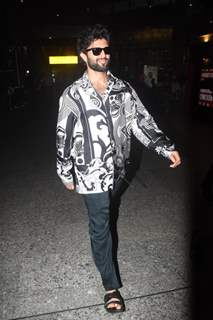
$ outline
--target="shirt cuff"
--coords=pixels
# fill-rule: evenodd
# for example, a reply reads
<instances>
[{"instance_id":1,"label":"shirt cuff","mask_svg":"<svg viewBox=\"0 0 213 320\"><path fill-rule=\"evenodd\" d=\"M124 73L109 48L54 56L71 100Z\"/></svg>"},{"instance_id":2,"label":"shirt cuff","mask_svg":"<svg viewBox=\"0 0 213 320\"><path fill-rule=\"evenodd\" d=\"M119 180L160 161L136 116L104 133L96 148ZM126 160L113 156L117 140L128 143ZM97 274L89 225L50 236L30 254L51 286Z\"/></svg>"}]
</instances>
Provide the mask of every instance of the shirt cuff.
<instances>
[{"instance_id":1,"label":"shirt cuff","mask_svg":"<svg viewBox=\"0 0 213 320\"><path fill-rule=\"evenodd\" d=\"M63 178L65 177L61 178L62 183L65 185L70 184L74 184L74 180L72 176L66 179Z\"/></svg>"}]
</instances>

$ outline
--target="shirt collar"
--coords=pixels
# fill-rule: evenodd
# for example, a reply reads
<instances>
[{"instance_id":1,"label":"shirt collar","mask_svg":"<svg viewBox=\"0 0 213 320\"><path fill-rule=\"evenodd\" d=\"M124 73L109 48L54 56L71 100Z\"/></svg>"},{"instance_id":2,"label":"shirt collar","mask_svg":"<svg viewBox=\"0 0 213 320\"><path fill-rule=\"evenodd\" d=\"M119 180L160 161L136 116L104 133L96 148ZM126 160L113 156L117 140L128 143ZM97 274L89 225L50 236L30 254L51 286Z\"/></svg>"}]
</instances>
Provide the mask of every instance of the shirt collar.
<instances>
[{"instance_id":1,"label":"shirt collar","mask_svg":"<svg viewBox=\"0 0 213 320\"><path fill-rule=\"evenodd\" d=\"M88 77L88 75L87 71L85 71L81 79L81 86L85 91L89 93L96 92L93 87ZM113 74L109 71L107 71L108 80L107 91L107 92L111 91L112 87L113 87L118 79L112 75Z\"/></svg>"}]
</instances>

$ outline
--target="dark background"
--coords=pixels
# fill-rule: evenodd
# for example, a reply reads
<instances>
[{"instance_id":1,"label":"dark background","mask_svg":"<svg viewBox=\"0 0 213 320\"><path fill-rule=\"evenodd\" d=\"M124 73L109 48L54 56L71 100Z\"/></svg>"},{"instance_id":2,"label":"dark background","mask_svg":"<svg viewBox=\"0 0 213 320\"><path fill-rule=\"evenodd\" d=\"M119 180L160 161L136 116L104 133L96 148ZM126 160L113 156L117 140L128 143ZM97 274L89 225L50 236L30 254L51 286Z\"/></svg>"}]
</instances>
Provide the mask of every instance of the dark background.
<instances>
[{"instance_id":1,"label":"dark background","mask_svg":"<svg viewBox=\"0 0 213 320\"><path fill-rule=\"evenodd\" d=\"M82 27L96 23L106 24L112 33L112 40L113 56L111 68L117 75L126 78L131 82L137 83L145 65L155 66L159 69L160 93L166 96L171 93L171 85L174 78L178 80L179 84L186 87L186 108L194 108L197 100L200 72L204 56L212 57L212 40L207 43L203 42L198 38L202 35L211 33L213 28L213 8L212 1L208 0L112 0L101 2L96 0L76 2L64 0L57 3L52 1L29 1L21 0L6 2L6 29L4 25L1 40L0 82L2 91L10 86L34 88L43 77L51 77L52 72L59 89L80 75L82 71L82 65L68 67L56 66L51 68L48 63L48 55L59 55L76 54L76 39ZM212 65L212 58L208 61L208 65Z\"/></svg>"}]
</instances>

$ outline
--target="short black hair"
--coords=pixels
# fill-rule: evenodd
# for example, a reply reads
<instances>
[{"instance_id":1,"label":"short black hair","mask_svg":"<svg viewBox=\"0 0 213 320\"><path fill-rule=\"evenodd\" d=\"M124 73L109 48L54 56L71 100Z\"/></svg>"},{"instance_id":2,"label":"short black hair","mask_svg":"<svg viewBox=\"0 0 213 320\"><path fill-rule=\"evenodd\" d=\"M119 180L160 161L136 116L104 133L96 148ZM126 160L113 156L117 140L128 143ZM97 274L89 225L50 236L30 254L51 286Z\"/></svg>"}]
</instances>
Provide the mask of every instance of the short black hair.
<instances>
[{"instance_id":1,"label":"short black hair","mask_svg":"<svg viewBox=\"0 0 213 320\"><path fill-rule=\"evenodd\" d=\"M91 26L86 29L83 31L81 33L78 39L77 40L77 50L78 54L85 51L93 41L100 39L106 39L109 43L110 41L110 34L106 26L100 24L96 24L93 26Z\"/></svg>"}]
</instances>

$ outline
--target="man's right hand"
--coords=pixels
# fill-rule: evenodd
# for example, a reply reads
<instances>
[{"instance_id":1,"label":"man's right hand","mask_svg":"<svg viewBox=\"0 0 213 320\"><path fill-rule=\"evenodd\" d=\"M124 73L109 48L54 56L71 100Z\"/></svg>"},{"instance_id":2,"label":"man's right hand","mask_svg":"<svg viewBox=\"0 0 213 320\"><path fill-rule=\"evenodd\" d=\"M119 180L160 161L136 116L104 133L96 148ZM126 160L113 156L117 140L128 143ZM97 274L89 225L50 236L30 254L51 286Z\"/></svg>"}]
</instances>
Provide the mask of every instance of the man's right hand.
<instances>
[{"instance_id":1,"label":"man's right hand","mask_svg":"<svg viewBox=\"0 0 213 320\"><path fill-rule=\"evenodd\" d=\"M75 188L73 183L66 183L68 184L64 184L67 189L71 191L73 191Z\"/></svg>"}]
</instances>

